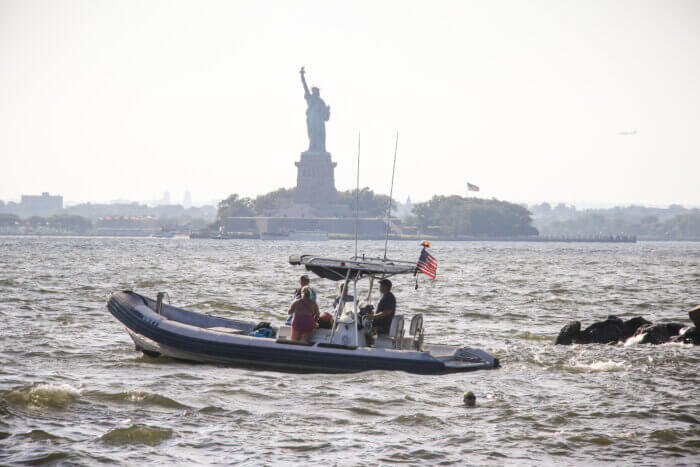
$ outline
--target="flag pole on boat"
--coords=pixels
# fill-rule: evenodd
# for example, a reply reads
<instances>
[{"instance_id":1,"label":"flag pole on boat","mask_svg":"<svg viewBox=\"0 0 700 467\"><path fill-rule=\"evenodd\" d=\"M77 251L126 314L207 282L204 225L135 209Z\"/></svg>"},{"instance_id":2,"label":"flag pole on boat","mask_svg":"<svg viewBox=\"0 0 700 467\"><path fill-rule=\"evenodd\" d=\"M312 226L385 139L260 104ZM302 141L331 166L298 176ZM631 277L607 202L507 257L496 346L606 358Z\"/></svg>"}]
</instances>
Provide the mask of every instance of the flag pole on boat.
<instances>
[{"instance_id":1,"label":"flag pole on boat","mask_svg":"<svg viewBox=\"0 0 700 467\"><path fill-rule=\"evenodd\" d=\"M356 196L355 219L355 253L354 255L357 259L358 251L358 234L359 212L359 181L360 159L360 151L361 135L358 131L358 142L357 165L357 173Z\"/></svg>"},{"instance_id":2,"label":"flag pole on boat","mask_svg":"<svg viewBox=\"0 0 700 467\"><path fill-rule=\"evenodd\" d=\"M397 131L395 145L395 150L393 163L391 183L389 200L387 209L386 222L386 231L385 242L384 259L388 258L387 257L387 252L388 242L390 227L390 215L392 204L393 191L395 170L397 153L398 141L398 137L399 135Z\"/></svg>"}]
</instances>

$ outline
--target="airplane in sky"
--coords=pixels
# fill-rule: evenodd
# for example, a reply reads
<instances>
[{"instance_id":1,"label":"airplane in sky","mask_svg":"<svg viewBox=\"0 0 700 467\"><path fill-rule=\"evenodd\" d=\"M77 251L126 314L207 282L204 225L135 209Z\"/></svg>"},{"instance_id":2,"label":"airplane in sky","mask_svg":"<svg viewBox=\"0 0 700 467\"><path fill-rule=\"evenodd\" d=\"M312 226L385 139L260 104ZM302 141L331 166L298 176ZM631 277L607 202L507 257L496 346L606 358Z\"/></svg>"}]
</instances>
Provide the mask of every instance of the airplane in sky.
<instances>
[{"instance_id":1,"label":"airplane in sky","mask_svg":"<svg viewBox=\"0 0 700 467\"><path fill-rule=\"evenodd\" d=\"M626 131L621 131L620 130L619 135L626 136L636 135L637 134L637 130L635 129L636 130Z\"/></svg>"}]
</instances>

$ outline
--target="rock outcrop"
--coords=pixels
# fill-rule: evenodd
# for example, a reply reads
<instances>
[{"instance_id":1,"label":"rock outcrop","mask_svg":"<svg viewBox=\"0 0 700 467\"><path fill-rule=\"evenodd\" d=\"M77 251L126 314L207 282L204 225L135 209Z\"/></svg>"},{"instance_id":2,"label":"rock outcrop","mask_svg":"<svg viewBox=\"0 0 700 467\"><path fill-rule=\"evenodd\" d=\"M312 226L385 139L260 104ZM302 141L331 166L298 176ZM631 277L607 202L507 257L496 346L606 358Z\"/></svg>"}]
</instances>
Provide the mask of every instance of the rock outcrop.
<instances>
[{"instance_id":1,"label":"rock outcrop","mask_svg":"<svg viewBox=\"0 0 700 467\"><path fill-rule=\"evenodd\" d=\"M672 338L670 342L677 342L696 345L700 345L700 328L694 327L686 328L679 333L679 335Z\"/></svg>"},{"instance_id":2,"label":"rock outcrop","mask_svg":"<svg viewBox=\"0 0 700 467\"><path fill-rule=\"evenodd\" d=\"M700 328L700 304L689 311L689 315L691 319L694 323L696 328Z\"/></svg>"},{"instance_id":3,"label":"rock outcrop","mask_svg":"<svg viewBox=\"0 0 700 467\"><path fill-rule=\"evenodd\" d=\"M633 336L638 329L646 325L653 324L641 317L636 317L629 320L625 321L615 316L610 316L604 321L598 322L591 325L582 331L580 321L575 321L569 322L563 327L554 343L561 345L598 343L605 344L615 343Z\"/></svg>"},{"instance_id":4,"label":"rock outcrop","mask_svg":"<svg viewBox=\"0 0 700 467\"><path fill-rule=\"evenodd\" d=\"M614 344L620 342L624 342L631 337L640 336L640 343L660 344L670 342L679 342L700 345L700 327L698 323L700 319L700 305L689 311L690 317L697 326L689 327L680 323L653 323L641 317L636 317L625 321L615 316L609 316L606 320L594 323L581 331L580 321L571 321L562 328L554 344L561 345L598 343L603 344Z\"/></svg>"},{"instance_id":5,"label":"rock outcrop","mask_svg":"<svg viewBox=\"0 0 700 467\"><path fill-rule=\"evenodd\" d=\"M663 344L671 341L672 338L679 336L679 332L684 328L687 327L680 323L652 323L641 327L637 330L634 336L643 336L639 343Z\"/></svg>"}]
</instances>

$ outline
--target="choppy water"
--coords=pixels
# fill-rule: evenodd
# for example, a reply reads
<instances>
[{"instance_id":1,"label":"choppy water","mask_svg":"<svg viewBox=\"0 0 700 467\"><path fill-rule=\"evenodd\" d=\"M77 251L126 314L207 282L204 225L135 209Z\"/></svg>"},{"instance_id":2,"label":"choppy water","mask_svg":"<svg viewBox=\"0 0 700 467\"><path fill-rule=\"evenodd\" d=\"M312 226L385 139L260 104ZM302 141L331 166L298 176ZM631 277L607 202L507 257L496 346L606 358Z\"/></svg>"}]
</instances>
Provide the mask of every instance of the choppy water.
<instances>
[{"instance_id":1,"label":"choppy water","mask_svg":"<svg viewBox=\"0 0 700 467\"><path fill-rule=\"evenodd\" d=\"M441 262L438 281L421 280L418 291L410 278L396 279L395 290L402 313L424 312L429 341L462 343L487 350L501 359L502 369L458 375L420 376L397 372L371 372L347 375L292 374L192 364L146 357L133 351L133 344L121 326L103 307L109 291L131 289L152 296L162 290L169 291L172 303L221 316L280 322L300 271L285 262L289 254L304 251L346 256L353 249L349 241L310 244L162 239L0 238L0 463L38 462L199 463L320 463L329 464L424 463L429 464L592 463L697 465L700 460L700 349L687 346L553 346L552 341L565 322L578 318L586 324L613 314L626 318L641 315L651 320L689 321L685 309L700 302L700 243L576 244L479 243L434 242L433 253ZM417 258L418 245L398 241L390 245L394 257ZM322 308L330 305L334 283L314 281ZM466 409L461 402L465 389L477 393L477 408ZM360 248L367 253L379 253L383 242L363 242Z\"/></svg>"}]
</instances>

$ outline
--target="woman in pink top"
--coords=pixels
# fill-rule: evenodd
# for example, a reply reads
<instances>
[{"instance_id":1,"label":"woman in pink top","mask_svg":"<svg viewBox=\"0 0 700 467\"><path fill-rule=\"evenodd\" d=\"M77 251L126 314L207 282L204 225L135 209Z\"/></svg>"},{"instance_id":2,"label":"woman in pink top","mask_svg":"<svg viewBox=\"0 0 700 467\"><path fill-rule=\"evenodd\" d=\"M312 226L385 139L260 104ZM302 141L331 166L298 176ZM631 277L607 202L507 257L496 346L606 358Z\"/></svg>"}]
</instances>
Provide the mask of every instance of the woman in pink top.
<instances>
[{"instance_id":1,"label":"woman in pink top","mask_svg":"<svg viewBox=\"0 0 700 467\"><path fill-rule=\"evenodd\" d=\"M306 286L301 289L301 298L293 302L289 310L288 314L293 314L294 316L291 324L292 328L291 340L310 342L311 335L316 326L320 313L318 305L312 299L312 293L309 286Z\"/></svg>"}]
</instances>

